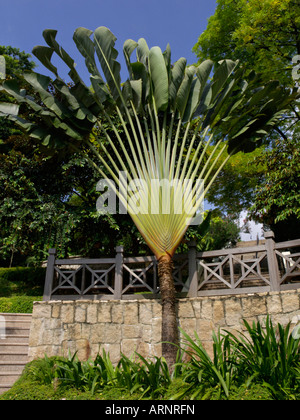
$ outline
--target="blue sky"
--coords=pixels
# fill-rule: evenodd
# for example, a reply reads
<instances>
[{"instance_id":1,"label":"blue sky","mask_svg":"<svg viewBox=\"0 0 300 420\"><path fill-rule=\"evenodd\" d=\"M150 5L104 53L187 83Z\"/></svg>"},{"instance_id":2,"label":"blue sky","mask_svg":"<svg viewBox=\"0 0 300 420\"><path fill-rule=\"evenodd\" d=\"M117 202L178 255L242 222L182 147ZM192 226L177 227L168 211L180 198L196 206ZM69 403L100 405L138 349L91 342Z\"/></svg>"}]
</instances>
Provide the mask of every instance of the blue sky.
<instances>
[{"instance_id":1,"label":"blue sky","mask_svg":"<svg viewBox=\"0 0 300 420\"><path fill-rule=\"evenodd\" d=\"M93 30L99 26L106 26L115 34L118 39L116 46L120 54L124 41L129 38L137 40L143 36L150 47L157 45L164 50L168 42L171 47L173 63L183 56L187 58L189 65L197 60L191 50L199 36L206 28L208 18L215 13L216 0L79 0L0 0L1 20L1 26L0 45L10 45L30 53L34 45L45 45L42 33L45 28L58 29L57 40L68 52L78 64L80 73L85 72L83 60L78 52L72 39L73 33L77 27L82 26ZM40 64L35 70L41 73L48 74L47 70Z\"/></svg>"}]
</instances>

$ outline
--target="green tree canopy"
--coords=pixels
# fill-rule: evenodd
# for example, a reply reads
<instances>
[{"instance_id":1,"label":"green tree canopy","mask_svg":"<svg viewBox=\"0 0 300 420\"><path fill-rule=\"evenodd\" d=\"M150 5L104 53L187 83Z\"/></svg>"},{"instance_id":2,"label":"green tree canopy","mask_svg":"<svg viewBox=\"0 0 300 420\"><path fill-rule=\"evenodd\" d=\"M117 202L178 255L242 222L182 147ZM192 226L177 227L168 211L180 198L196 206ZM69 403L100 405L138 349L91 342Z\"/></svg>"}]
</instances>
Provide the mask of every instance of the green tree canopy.
<instances>
[{"instance_id":1,"label":"green tree canopy","mask_svg":"<svg viewBox=\"0 0 300 420\"><path fill-rule=\"evenodd\" d=\"M284 86L293 86L294 82L292 78L292 60L295 55L300 54L300 3L296 0L218 0L215 14L209 19L207 28L200 36L194 47L195 52L200 60L210 58L217 61L223 58L239 59L250 71L254 70L263 75L264 80L279 80Z\"/></svg>"},{"instance_id":2,"label":"green tree canopy","mask_svg":"<svg viewBox=\"0 0 300 420\"><path fill-rule=\"evenodd\" d=\"M264 164L266 167L266 172L264 177L264 181L257 189L254 202L250 212L251 217L255 220L271 227L275 233L278 240L290 240L299 238L300 230L300 145L299 136L295 134L295 137L282 142L278 141L275 148L268 151L255 159L255 164Z\"/></svg>"},{"instance_id":3,"label":"green tree canopy","mask_svg":"<svg viewBox=\"0 0 300 420\"><path fill-rule=\"evenodd\" d=\"M240 60L250 74L253 69L261 74L263 81L278 80L282 86L296 87L293 77L294 57L300 54L300 2L293 0L237 0L218 0L215 14L209 20L207 28L200 36L194 48L199 60L208 59L221 60L224 56ZM283 225L283 220L287 226L290 220L291 230L297 231L297 208L298 204L294 193L293 180L299 176L299 168L295 162L294 152L299 146L299 128L300 121L299 104L296 100L283 116L275 131L268 136L265 146L255 151L253 156L240 156L238 165L232 160L223 168L220 182L213 185L208 198L211 202L232 213L236 210L248 209L255 202L252 212L252 217L257 219L276 230L277 236L283 238L288 231ZM270 165L269 160L276 156L277 164L283 169L286 164L285 174L292 165L294 177L289 178L292 186L288 187L288 177L284 180L279 181L278 172L275 165ZM275 188L274 179L280 184L285 184L285 192L278 198ZM280 207L273 204L281 200ZM264 202L265 210L261 209ZM254 208L258 213L254 215ZM264 191L264 200L261 195ZM285 206L287 211L282 211ZM272 152L269 147L274 148Z\"/></svg>"}]
</instances>

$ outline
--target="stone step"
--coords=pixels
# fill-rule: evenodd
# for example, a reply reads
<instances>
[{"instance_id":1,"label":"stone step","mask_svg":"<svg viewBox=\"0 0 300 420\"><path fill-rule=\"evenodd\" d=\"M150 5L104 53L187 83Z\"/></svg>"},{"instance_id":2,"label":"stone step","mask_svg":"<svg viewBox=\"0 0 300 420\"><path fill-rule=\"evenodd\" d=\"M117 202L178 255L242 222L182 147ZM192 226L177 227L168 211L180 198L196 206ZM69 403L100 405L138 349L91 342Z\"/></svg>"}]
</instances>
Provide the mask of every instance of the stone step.
<instances>
[{"instance_id":1,"label":"stone step","mask_svg":"<svg viewBox=\"0 0 300 420\"><path fill-rule=\"evenodd\" d=\"M27 352L19 351L21 352L9 351L5 351L1 352L0 350L0 360L4 362L9 361L16 362L18 361L22 362L27 363L28 359L28 350Z\"/></svg>"},{"instance_id":2,"label":"stone step","mask_svg":"<svg viewBox=\"0 0 300 420\"><path fill-rule=\"evenodd\" d=\"M20 377L20 373L15 371L6 371L0 373L0 385L12 386L19 377Z\"/></svg>"},{"instance_id":3,"label":"stone step","mask_svg":"<svg viewBox=\"0 0 300 420\"><path fill-rule=\"evenodd\" d=\"M5 335L5 338L0 339L0 345L3 344L8 344L21 343L27 345L28 345L29 341L29 336L28 334L22 335L18 335L12 334L10 335Z\"/></svg>"},{"instance_id":4,"label":"stone step","mask_svg":"<svg viewBox=\"0 0 300 420\"><path fill-rule=\"evenodd\" d=\"M5 320L5 327L8 328L17 328L15 327L27 329L30 328L31 322L30 320L18 320L16 319L12 320L8 319L10 320Z\"/></svg>"},{"instance_id":5,"label":"stone step","mask_svg":"<svg viewBox=\"0 0 300 420\"><path fill-rule=\"evenodd\" d=\"M20 375L22 372L25 366L25 363L21 361L19 362L14 361L12 362L9 361L3 362L0 361L0 375L4 372L16 372Z\"/></svg>"},{"instance_id":6,"label":"stone step","mask_svg":"<svg viewBox=\"0 0 300 420\"><path fill-rule=\"evenodd\" d=\"M31 321L32 315L33 314L29 314L11 313L0 313L0 316L4 317L7 321L12 320L16 320Z\"/></svg>"},{"instance_id":7,"label":"stone step","mask_svg":"<svg viewBox=\"0 0 300 420\"><path fill-rule=\"evenodd\" d=\"M0 383L0 395L10 390L11 386L12 385L1 385Z\"/></svg>"},{"instance_id":8,"label":"stone step","mask_svg":"<svg viewBox=\"0 0 300 420\"><path fill-rule=\"evenodd\" d=\"M30 332L30 328L21 328L17 327L13 328L6 328L5 333L0 340L5 339L10 336L16 336L14 335L20 336L24 336L29 337Z\"/></svg>"},{"instance_id":9,"label":"stone step","mask_svg":"<svg viewBox=\"0 0 300 420\"><path fill-rule=\"evenodd\" d=\"M16 351L18 353L23 352L21 353L27 354L28 352L28 344L14 342L10 343L3 343L1 339L0 342L0 354L4 352L14 352Z\"/></svg>"},{"instance_id":10,"label":"stone step","mask_svg":"<svg viewBox=\"0 0 300 420\"><path fill-rule=\"evenodd\" d=\"M2 394L11 388L11 387L20 376L28 360L28 346L30 329L32 314L14 314L0 313L0 394Z\"/></svg>"}]
</instances>

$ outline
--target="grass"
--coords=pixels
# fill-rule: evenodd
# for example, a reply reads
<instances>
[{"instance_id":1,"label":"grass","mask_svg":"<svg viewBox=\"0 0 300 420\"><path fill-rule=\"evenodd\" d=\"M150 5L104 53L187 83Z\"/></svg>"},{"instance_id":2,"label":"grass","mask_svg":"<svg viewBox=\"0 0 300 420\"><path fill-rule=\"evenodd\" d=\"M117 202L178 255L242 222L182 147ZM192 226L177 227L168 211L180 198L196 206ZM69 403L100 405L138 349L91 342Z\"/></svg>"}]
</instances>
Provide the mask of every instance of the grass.
<instances>
[{"instance_id":1,"label":"grass","mask_svg":"<svg viewBox=\"0 0 300 420\"><path fill-rule=\"evenodd\" d=\"M101 400L291 400L300 400L300 376L299 339L294 339L290 332L289 325L284 328L279 324L275 327L268 318L266 324L254 323L250 326L245 320L245 325L248 334L233 335L231 332L213 333L213 357L209 356L197 335L190 337L182 330L184 339L175 368L171 375L163 358L147 359L136 353L131 359L123 355L117 365L112 364L108 354L104 351L94 359L83 362L79 361L75 353L66 358L56 357L39 359L28 364L21 377L8 392L0 396L0 400L62 400L92 399ZM183 355L188 356L189 361L183 362Z\"/></svg>"}]
</instances>

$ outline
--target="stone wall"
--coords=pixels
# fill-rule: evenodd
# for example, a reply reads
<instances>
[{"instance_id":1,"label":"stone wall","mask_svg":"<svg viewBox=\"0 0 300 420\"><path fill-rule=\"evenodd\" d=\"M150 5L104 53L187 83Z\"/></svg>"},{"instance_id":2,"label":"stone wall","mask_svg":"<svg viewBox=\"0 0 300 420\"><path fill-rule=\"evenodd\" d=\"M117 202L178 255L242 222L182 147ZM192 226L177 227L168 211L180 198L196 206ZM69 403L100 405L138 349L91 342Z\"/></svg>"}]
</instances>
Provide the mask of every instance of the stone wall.
<instances>
[{"instance_id":1,"label":"stone wall","mask_svg":"<svg viewBox=\"0 0 300 420\"><path fill-rule=\"evenodd\" d=\"M159 300L138 299L140 300L102 301L89 301L85 300L36 302L34 305L29 346L29 355L31 360L40 357L58 355L67 355L69 350L73 354L76 350L81 361L94 356L103 349L109 352L111 359L114 363L118 361L121 353L130 356L135 350L146 357L161 356L161 304ZM178 303L178 312L179 326L192 337L195 330L210 353L212 342L212 330L224 329L232 331L243 330L242 318L250 322L257 320L264 322L268 313L275 324L280 323L284 325L291 321L293 325L300 322L300 290L293 291L261 293L260 294L180 299Z\"/></svg>"}]
</instances>

